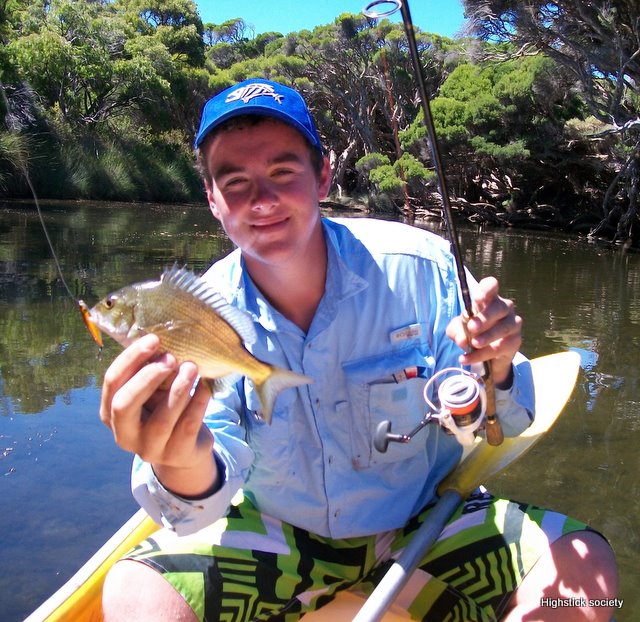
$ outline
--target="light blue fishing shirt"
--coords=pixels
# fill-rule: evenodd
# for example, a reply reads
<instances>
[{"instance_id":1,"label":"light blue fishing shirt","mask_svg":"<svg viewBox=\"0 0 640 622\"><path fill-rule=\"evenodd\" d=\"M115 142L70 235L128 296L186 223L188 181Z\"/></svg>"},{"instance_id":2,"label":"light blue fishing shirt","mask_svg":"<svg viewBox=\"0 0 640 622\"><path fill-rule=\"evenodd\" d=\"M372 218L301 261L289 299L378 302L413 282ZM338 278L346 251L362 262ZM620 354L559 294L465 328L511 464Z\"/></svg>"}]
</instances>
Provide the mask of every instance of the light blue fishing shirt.
<instances>
[{"instance_id":1,"label":"light blue fishing shirt","mask_svg":"<svg viewBox=\"0 0 640 622\"><path fill-rule=\"evenodd\" d=\"M372 442L379 422L390 420L394 434L411 431L429 410L422 396L426 378L418 377L398 381L399 372L417 367L426 368L426 376L446 367L459 367L460 349L446 335L447 324L462 311L453 258L447 241L421 229L391 222L357 218L323 220L328 252L326 289L307 334L273 308L250 280L238 249L212 266L203 277L233 305L253 317L258 339L246 347L260 360L312 377L314 383L283 391L276 400L271 426L256 417L261 407L251 381L243 379L211 401L204 421L214 434L216 459L223 472L223 487L207 499L186 500L164 489L147 463L135 458L131 485L136 499L154 519L182 534L193 532L226 515L232 497L242 487L260 511L325 537L339 538L356 537L400 528L434 498L437 485L460 459L462 446L437 424L430 424L408 444L390 443L387 453L379 453ZM517 435L530 424L534 406L533 386L528 361L519 355L514 362L514 380L510 390L496 390L497 410L506 435ZM472 291L478 283L470 277Z\"/></svg>"}]
</instances>

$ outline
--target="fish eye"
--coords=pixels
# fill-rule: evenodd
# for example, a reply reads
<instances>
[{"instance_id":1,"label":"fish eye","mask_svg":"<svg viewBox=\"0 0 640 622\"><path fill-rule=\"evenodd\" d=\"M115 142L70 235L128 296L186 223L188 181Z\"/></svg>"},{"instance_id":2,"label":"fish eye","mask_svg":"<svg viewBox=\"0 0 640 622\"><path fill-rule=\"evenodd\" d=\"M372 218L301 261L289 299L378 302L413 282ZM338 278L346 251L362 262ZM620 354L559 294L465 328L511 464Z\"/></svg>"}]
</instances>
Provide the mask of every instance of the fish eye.
<instances>
[{"instance_id":1,"label":"fish eye","mask_svg":"<svg viewBox=\"0 0 640 622\"><path fill-rule=\"evenodd\" d=\"M110 296L105 299L104 304L107 309L111 309L114 306L115 298L116 297Z\"/></svg>"}]
</instances>

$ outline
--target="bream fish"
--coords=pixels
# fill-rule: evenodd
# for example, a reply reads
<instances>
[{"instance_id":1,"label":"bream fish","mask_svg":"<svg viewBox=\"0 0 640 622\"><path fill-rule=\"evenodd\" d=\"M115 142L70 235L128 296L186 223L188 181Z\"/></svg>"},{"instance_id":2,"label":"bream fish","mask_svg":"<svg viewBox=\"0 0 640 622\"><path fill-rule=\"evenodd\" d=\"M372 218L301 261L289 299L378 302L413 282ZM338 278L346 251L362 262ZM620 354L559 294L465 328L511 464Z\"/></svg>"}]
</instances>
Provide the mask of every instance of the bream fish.
<instances>
[{"instance_id":1,"label":"bream fish","mask_svg":"<svg viewBox=\"0 0 640 622\"><path fill-rule=\"evenodd\" d=\"M255 342L256 334L252 319L242 311L232 306L206 282L189 270L175 266L163 272L159 281L149 281L130 285L108 295L89 311L91 321L101 330L125 347L145 334L154 333L160 338L161 351L171 353L179 362L190 361L197 365L201 377L210 381L213 392L242 376L248 377L253 383L262 407L261 417L270 424L275 398L282 390L312 382L306 376L265 363L254 357L242 344Z\"/></svg>"}]
</instances>

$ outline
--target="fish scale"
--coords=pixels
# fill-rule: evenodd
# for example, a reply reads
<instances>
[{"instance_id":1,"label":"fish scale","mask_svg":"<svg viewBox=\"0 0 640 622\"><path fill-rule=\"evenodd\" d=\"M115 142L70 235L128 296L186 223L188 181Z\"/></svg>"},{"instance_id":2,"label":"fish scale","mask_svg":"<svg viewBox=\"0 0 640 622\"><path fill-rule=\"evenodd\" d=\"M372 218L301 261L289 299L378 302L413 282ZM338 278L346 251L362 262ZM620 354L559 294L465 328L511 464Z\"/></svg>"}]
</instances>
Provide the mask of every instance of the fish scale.
<instances>
[{"instance_id":1,"label":"fish scale","mask_svg":"<svg viewBox=\"0 0 640 622\"><path fill-rule=\"evenodd\" d=\"M140 304L137 308L136 323L144 333L153 332L160 337L162 348L170 352L178 358L191 361L197 364L203 376L213 378L231 373L240 366L246 375L262 379L269 375L270 367L258 360L245 350L239 335L231 326L218 315L210 312L210 307L184 290L168 286L161 280L154 290L143 290L142 297L147 295L150 305ZM171 320L167 323L166 315L161 312L163 300L172 296L172 314L181 320ZM211 356L211 344L217 344L215 360Z\"/></svg>"}]
</instances>

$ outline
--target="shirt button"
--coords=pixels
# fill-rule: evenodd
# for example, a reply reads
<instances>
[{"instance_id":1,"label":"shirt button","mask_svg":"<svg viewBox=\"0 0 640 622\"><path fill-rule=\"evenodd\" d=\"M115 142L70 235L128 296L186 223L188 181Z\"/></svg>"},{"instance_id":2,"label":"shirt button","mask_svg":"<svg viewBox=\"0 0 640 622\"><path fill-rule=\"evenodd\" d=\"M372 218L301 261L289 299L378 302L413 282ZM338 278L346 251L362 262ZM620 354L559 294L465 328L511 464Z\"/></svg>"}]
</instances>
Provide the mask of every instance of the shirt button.
<instances>
[{"instance_id":1,"label":"shirt button","mask_svg":"<svg viewBox=\"0 0 640 622\"><path fill-rule=\"evenodd\" d=\"M341 510L339 509L337 509L334 514L334 517L337 518L341 515Z\"/></svg>"},{"instance_id":2,"label":"shirt button","mask_svg":"<svg viewBox=\"0 0 640 622\"><path fill-rule=\"evenodd\" d=\"M332 455L328 457L328 462L330 465L333 464L334 460L333 456Z\"/></svg>"}]
</instances>

